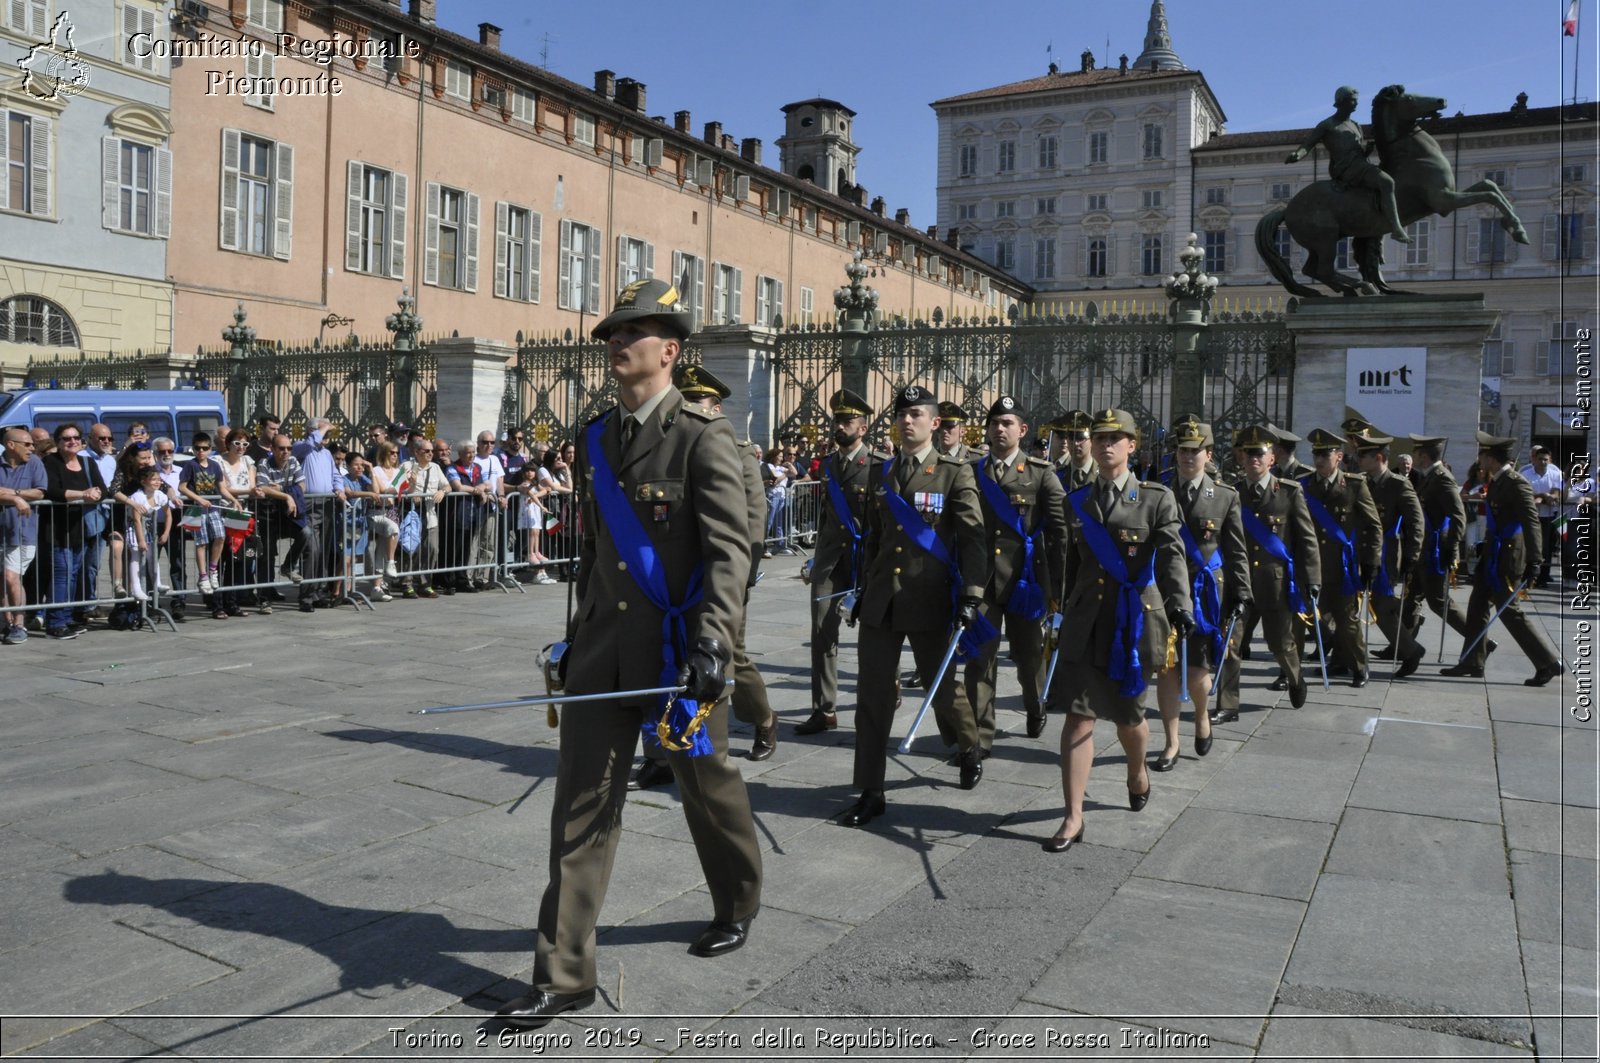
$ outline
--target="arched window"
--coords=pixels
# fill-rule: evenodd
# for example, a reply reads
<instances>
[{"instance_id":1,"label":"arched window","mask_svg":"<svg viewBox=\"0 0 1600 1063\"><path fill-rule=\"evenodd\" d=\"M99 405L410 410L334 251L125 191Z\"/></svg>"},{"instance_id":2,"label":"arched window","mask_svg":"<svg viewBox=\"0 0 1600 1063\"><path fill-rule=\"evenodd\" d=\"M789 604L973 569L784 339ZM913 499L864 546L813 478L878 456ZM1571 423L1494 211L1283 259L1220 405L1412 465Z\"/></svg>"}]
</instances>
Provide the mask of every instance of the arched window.
<instances>
[{"instance_id":1,"label":"arched window","mask_svg":"<svg viewBox=\"0 0 1600 1063\"><path fill-rule=\"evenodd\" d=\"M16 296L0 302L0 341L23 343L34 343L49 346L80 347L79 335L72 319L61 307L49 301L34 296Z\"/></svg>"},{"instance_id":2,"label":"arched window","mask_svg":"<svg viewBox=\"0 0 1600 1063\"><path fill-rule=\"evenodd\" d=\"M814 182L814 168L809 164L804 164L798 170L796 176L802 180Z\"/></svg>"}]
</instances>

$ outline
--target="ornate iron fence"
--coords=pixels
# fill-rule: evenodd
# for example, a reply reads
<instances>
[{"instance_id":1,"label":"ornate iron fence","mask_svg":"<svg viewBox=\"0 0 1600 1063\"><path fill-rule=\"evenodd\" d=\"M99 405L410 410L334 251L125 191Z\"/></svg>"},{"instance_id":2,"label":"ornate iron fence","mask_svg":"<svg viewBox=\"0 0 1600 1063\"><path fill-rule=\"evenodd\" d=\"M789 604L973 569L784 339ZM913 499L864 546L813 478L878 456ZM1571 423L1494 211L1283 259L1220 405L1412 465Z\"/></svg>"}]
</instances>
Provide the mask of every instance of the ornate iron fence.
<instances>
[{"instance_id":1,"label":"ornate iron fence","mask_svg":"<svg viewBox=\"0 0 1600 1063\"><path fill-rule=\"evenodd\" d=\"M592 339L575 337L569 332L563 336L519 343L516 360L507 366L500 418L503 429L521 428L532 441L554 443L571 440L587 421L617 402L617 388L611 377L607 343ZM699 363L702 349L692 340L684 346L680 359L686 363Z\"/></svg>"},{"instance_id":2,"label":"ornate iron fence","mask_svg":"<svg viewBox=\"0 0 1600 1063\"><path fill-rule=\"evenodd\" d=\"M30 358L25 371L25 387L76 389L96 388L117 389L142 389L148 387L146 357L142 352L126 355L111 354L95 355L85 351L74 355L55 355L47 359Z\"/></svg>"},{"instance_id":3,"label":"ornate iron fence","mask_svg":"<svg viewBox=\"0 0 1600 1063\"><path fill-rule=\"evenodd\" d=\"M1224 310L1214 317L1205 334L1201 359L1204 406L1200 416L1211 423L1218 443L1218 456L1226 467L1233 461L1226 441L1236 429L1269 421L1291 429L1295 359L1293 339L1286 326L1281 312Z\"/></svg>"}]
</instances>

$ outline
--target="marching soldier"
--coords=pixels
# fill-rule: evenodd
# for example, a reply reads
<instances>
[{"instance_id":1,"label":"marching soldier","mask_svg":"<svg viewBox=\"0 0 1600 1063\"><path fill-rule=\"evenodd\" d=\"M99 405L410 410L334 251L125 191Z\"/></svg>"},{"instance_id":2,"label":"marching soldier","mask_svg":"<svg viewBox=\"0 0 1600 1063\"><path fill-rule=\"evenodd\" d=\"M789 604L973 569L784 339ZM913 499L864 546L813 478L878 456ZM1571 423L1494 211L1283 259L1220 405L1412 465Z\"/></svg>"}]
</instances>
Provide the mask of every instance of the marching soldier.
<instances>
[{"instance_id":1,"label":"marching soldier","mask_svg":"<svg viewBox=\"0 0 1600 1063\"><path fill-rule=\"evenodd\" d=\"M1293 707L1304 706L1307 690L1301 667L1298 633L1294 629L1295 618L1318 600L1322 578L1317 540L1300 483L1271 476L1273 436L1262 427L1252 426L1238 430L1233 438L1244 459L1238 488L1251 568L1252 602L1245 615L1259 615L1264 638L1284 674ZM1236 682L1240 665L1236 653L1230 649L1219 687ZM1212 717L1212 723L1237 721L1238 708L1220 708Z\"/></svg>"},{"instance_id":2,"label":"marching soldier","mask_svg":"<svg viewBox=\"0 0 1600 1063\"><path fill-rule=\"evenodd\" d=\"M1418 670L1424 651L1415 639L1412 625L1403 622L1404 596L1408 578L1416 570L1424 542L1423 509L1408 479L1389 470L1388 448L1394 439L1374 432L1363 433L1358 442L1358 459L1367 478L1380 516L1382 535L1382 556L1380 564L1367 571L1366 577L1378 625L1390 642L1398 664L1392 678L1403 678Z\"/></svg>"},{"instance_id":3,"label":"marching soldier","mask_svg":"<svg viewBox=\"0 0 1600 1063\"><path fill-rule=\"evenodd\" d=\"M1282 479L1302 480L1313 472L1313 468L1298 460L1296 448L1301 438L1293 433L1270 423L1266 427L1274 438L1274 475Z\"/></svg>"},{"instance_id":4,"label":"marching soldier","mask_svg":"<svg viewBox=\"0 0 1600 1063\"><path fill-rule=\"evenodd\" d=\"M1207 471L1212 456L1213 428L1190 415L1176 422L1168 438L1175 451L1175 474L1172 489L1178 508L1195 628L1188 641L1188 687L1195 715L1195 752L1204 757L1213 746L1207 700L1211 671L1224 660L1230 619L1242 613L1251 600L1250 573L1237 490L1217 483ZM1165 746L1151 769L1160 772L1171 771L1179 759L1180 678L1176 667L1163 672L1157 683L1157 697L1165 732ZM1239 705L1236 687L1230 696L1219 697L1219 704Z\"/></svg>"},{"instance_id":5,"label":"marching soldier","mask_svg":"<svg viewBox=\"0 0 1600 1063\"><path fill-rule=\"evenodd\" d=\"M1532 485L1511 464L1511 450L1516 440L1478 432L1479 463L1489 481L1485 497L1488 530L1466 612L1467 626L1474 638L1486 631L1496 610L1504 606L1499 619L1537 669L1534 676L1524 681L1526 686L1542 686L1563 672L1563 664L1556 648L1540 626L1529 620L1513 598L1520 587L1530 586L1538 575L1541 557L1541 532ZM1489 648L1483 637L1458 664L1440 671L1446 677L1482 678Z\"/></svg>"},{"instance_id":6,"label":"marching soldier","mask_svg":"<svg viewBox=\"0 0 1600 1063\"><path fill-rule=\"evenodd\" d=\"M901 440L895 458L871 469L861 596L857 604L860 619L858 700L854 776L861 797L839 820L846 826L861 826L884 813L885 750L897 700L895 686L902 646L909 640L919 673L935 686L934 708L942 734L956 740L962 788L975 788L983 773L976 716L964 703L957 705L955 675L937 673L952 632L952 621L969 626L977 619L989 571L978 492L971 465L936 452L933 436L940 426L939 404L930 391L912 384L897 394L894 409Z\"/></svg>"},{"instance_id":7,"label":"marching soldier","mask_svg":"<svg viewBox=\"0 0 1600 1063\"><path fill-rule=\"evenodd\" d=\"M644 725L659 720L659 735L690 753L669 758L712 901L713 920L689 948L694 955L712 958L743 946L761 899L761 857L745 784L727 756L725 677L740 626L751 555L749 518L733 431L722 416L685 403L670 378L693 318L678 307L678 291L662 279L629 284L593 333L608 342L620 403L591 421L577 441L576 487L584 512L577 609L562 660L565 688L573 695L680 684L686 701L663 706L660 698L597 703L561 715L559 759L552 808L549 881L540 908L531 988L497 1013L511 1026L542 1027L559 1013L590 1006L596 994L595 933L614 859L626 789L626 771Z\"/></svg>"},{"instance_id":8,"label":"marching soldier","mask_svg":"<svg viewBox=\"0 0 1600 1063\"><path fill-rule=\"evenodd\" d=\"M1041 620L1059 595L1067 548L1063 490L1048 461L1024 456L1020 447L1028 432L1027 414L1012 396L1002 396L989 408L986 425L990 454L974 466L982 500L986 549L993 557L982 609L998 629L1003 614L1006 635L1022 688L1028 738L1038 738L1046 726L1041 694L1044 679L1043 630ZM965 690L977 716L981 749L986 753L992 746L995 727L995 696L999 645L998 638L985 645L965 666Z\"/></svg>"},{"instance_id":9,"label":"marching soldier","mask_svg":"<svg viewBox=\"0 0 1600 1063\"><path fill-rule=\"evenodd\" d=\"M1091 452L1090 437L1091 417L1083 410L1071 410L1061 420L1050 427L1064 442L1064 449L1056 460L1057 470L1065 492L1069 493L1093 481L1097 473L1097 466Z\"/></svg>"},{"instance_id":10,"label":"marching soldier","mask_svg":"<svg viewBox=\"0 0 1600 1063\"><path fill-rule=\"evenodd\" d=\"M1315 472L1302 480L1306 502L1316 527L1325 591L1319 603L1327 649L1351 675L1351 686L1359 688L1367 684L1369 671L1368 650L1362 630L1361 602L1367 574L1377 572L1382 556L1383 528L1365 476L1342 471L1343 439L1331 432L1319 428L1310 433Z\"/></svg>"},{"instance_id":11,"label":"marching soldier","mask_svg":"<svg viewBox=\"0 0 1600 1063\"><path fill-rule=\"evenodd\" d=\"M777 718L770 705L764 681L748 655L745 644L747 621L746 617L740 624L732 658L732 675L734 686L730 701L734 719L754 726L755 733L748 759L763 762L774 754L777 741ZM738 441L750 525L751 569L744 597L747 606L750 592L757 582L767 518L767 503L760 470L759 448L751 439ZM731 389L703 366L679 365L676 384L687 403L720 414L723 400L731 396Z\"/></svg>"},{"instance_id":12,"label":"marching soldier","mask_svg":"<svg viewBox=\"0 0 1600 1063\"><path fill-rule=\"evenodd\" d=\"M962 439L968 418L962 408L954 402L938 402L939 427L935 439L935 445L940 454L968 464L974 457L972 450Z\"/></svg>"},{"instance_id":13,"label":"marching soldier","mask_svg":"<svg viewBox=\"0 0 1600 1063\"><path fill-rule=\"evenodd\" d=\"M1422 559L1413 577L1413 595L1424 601L1433 612L1466 640L1474 634L1467 625L1465 611L1450 597L1450 588L1464 538L1467 520L1459 485L1441 458L1448 441L1446 437L1429 437L1410 434L1415 472L1420 474L1419 495L1425 522L1425 538ZM1489 640L1490 652L1498 646Z\"/></svg>"},{"instance_id":14,"label":"marching soldier","mask_svg":"<svg viewBox=\"0 0 1600 1063\"><path fill-rule=\"evenodd\" d=\"M819 524L814 554L808 569L801 569L811 588L811 678L812 714L795 728L796 735L813 735L837 727L837 659L841 620L854 603L846 600L848 592L860 593L869 477L871 470L891 457L872 450L865 444L865 432L874 412L862 396L842 388L829 399L834 425L834 453L823 462L826 506Z\"/></svg>"},{"instance_id":15,"label":"marching soldier","mask_svg":"<svg viewBox=\"0 0 1600 1063\"><path fill-rule=\"evenodd\" d=\"M1094 755L1093 731L1096 718L1112 719L1127 758L1127 784L1130 810L1141 811L1150 799L1151 783L1145 760L1149 731L1144 712L1144 691L1166 666L1171 637L1187 638L1193 627L1177 507L1171 492L1157 483L1138 481L1129 467L1140 437L1137 424L1128 412L1109 408L1097 414L1091 423L1092 447L1099 475L1092 484L1079 488L1068 497L1069 549L1066 564L1067 602L1063 612L1076 625L1062 648L1062 662L1047 693L1048 702L1068 712L1061 739L1062 776L1066 810L1061 828L1042 844L1045 851L1062 852L1083 839L1083 798Z\"/></svg>"}]
</instances>

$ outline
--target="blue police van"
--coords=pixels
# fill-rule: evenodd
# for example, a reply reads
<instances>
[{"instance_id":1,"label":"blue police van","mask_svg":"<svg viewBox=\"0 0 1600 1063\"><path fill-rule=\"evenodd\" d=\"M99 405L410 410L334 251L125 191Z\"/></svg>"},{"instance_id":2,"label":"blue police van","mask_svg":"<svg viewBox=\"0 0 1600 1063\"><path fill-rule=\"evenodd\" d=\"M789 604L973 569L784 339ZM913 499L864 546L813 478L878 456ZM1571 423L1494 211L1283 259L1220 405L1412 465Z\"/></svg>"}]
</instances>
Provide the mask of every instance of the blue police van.
<instances>
[{"instance_id":1,"label":"blue police van","mask_svg":"<svg viewBox=\"0 0 1600 1063\"><path fill-rule=\"evenodd\" d=\"M207 390L184 390L64 389L52 388L0 392L0 427L42 428L52 433L62 424L75 424L86 430L93 423L106 423L119 443L127 438L129 426L137 422L145 423L152 438L164 436L174 439L180 450L187 451L193 434L201 430L213 435L226 420L225 397L219 392Z\"/></svg>"}]
</instances>

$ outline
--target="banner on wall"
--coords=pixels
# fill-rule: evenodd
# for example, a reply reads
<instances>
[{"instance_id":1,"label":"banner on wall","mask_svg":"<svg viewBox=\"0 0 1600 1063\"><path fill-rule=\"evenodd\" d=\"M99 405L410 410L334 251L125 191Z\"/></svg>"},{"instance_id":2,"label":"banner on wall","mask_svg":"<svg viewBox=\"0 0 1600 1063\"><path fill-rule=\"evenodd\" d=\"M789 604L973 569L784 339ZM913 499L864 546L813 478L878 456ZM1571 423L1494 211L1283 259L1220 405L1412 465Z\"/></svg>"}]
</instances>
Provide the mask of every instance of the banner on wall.
<instances>
[{"instance_id":1,"label":"banner on wall","mask_svg":"<svg viewBox=\"0 0 1600 1063\"><path fill-rule=\"evenodd\" d=\"M1425 431L1425 410L1427 349L1422 347L1348 348L1346 368L1346 405L1354 408L1384 433L1398 436Z\"/></svg>"}]
</instances>

